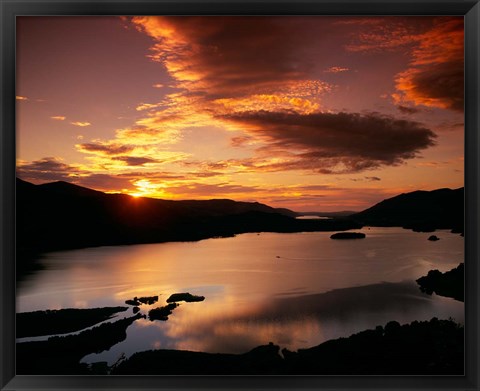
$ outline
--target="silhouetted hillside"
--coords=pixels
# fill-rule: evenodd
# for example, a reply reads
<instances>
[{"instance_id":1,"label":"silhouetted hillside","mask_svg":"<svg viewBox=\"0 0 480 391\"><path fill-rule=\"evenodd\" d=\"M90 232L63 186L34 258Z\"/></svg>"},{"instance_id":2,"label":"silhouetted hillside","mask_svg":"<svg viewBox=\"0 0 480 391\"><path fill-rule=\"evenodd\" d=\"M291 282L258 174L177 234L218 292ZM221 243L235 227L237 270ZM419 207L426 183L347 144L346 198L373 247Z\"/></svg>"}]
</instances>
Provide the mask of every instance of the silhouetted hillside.
<instances>
[{"instance_id":1,"label":"silhouetted hillside","mask_svg":"<svg viewBox=\"0 0 480 391\"><path fill-rule=\"evenodd\" d=\"M443 273L436 269L434 270L430 270L427 275L415 280L420 286L420 290L430 295L435 292L438 295L455 298L453 299L464 302L464 290L465 274L464 263L460 263L458 267L444 273Z\"/></svg>"},{"instance_id":2,"label":"silhouetted hillside","mask_svg":"<svg viewBox=\"0 0 480 391\"><path fill-rule=\"evenodd\" d=\"M418 231L428 232L438 229L451 229L455 232L459 233L464 231L464 188L454 189L441 189L430 191L415 191L410 193L406 193L385 200L359 213L354 214L349 217L362 224L377 226L400 226Z\"/></svg>"},{"instance_id":3,"label":"silhouetted hillside","mask_svg":"<svg viewBox=\"0 0 480 391\"><path fill-rule=\"evenodd\" d=\"M58 194L56 195L73 196L94 197L103 194L102 192L80 186L63 181L57 181L55 182L47 183L39 185L37 187L43 191Z\"/></svg>"},{"instance_id":4,"label":"silhouetted hillside","mask_svg":"<svg viewBox=\"0 0 480 391\"><path fill-rule=\"evenodd\" d=\"M410 324L401 325L395 321L388 322L385 327L379 326L374 329L362 331L349 337L330 340L314 347L293 352L283 349L283 358L279 353L279 346L272 344L260 346L244 354L217 354L198 352L166 350L153 350L136 353L112 370L113 375L226 375L405 375L462 375L464 368L464 327L452 321L434 318L429 321L421 322L415 321Z\"/></svg>"},{"instance_id":5,"label":"silhouetted hillside","mask_svg":"<svg viewBox=\"0 0 480 391\"><path fill-rule=\"evenodd\" d=\"M54 250L104 245L112 245L174 241L191 241L214 237L231 236L239 233L268 231L274 232L329 231L358 228L358 224L348 221L320 220L302 221L294 218L295 212L284 209L277 209L255 202L238 202L226 199L198 201L175 201L145 198L137 198L121 194L108 194L63 182L36 185L17 179L16 195L17 205L17 255L26 260L28 254Z\"/></svg>"}]
</instances>

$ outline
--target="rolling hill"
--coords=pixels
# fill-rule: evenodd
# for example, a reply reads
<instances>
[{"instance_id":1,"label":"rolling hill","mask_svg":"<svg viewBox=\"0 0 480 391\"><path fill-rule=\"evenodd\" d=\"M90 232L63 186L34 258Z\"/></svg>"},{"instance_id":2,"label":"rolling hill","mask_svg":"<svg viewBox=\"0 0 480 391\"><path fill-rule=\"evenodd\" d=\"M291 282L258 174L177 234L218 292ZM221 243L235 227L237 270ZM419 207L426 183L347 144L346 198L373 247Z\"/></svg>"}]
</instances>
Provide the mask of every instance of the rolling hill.
<instances>
[{"instance_id":1,"label":"rolling hill","mask_svg":"<svg viewBox=\"0 0 480 391\"><path fill-rule=\"evenodd\" d=\"M464 231L464 188L452 189L443 188L431 191L416 191L399 195L385 200L361 212L348 216L362 225L383 226L399 226L417 231L430 232L436 229L450 229L455 232L459 233Z\"/></svg>"},{"instance_id":2,"label":"rolling hill","mask_svg":"<svg viewBox=\"0 0 480 391\"><path fill-rule=\"evenodd\" d=\"M358 228L359 224L346 220L295 220L296 213L286 209L278 209L256 202L239 202L227 199L175 201L147 198L137 198L122 194L109 194L64 182L57 182L35 185L17 178L16 190L17 214L17 253L36 253L45 251L105 245L114 245L176 241L191 241L214 237L232 236L239 233L268 231L273 232L330 231Z\"/></svg>"}]
</instances>

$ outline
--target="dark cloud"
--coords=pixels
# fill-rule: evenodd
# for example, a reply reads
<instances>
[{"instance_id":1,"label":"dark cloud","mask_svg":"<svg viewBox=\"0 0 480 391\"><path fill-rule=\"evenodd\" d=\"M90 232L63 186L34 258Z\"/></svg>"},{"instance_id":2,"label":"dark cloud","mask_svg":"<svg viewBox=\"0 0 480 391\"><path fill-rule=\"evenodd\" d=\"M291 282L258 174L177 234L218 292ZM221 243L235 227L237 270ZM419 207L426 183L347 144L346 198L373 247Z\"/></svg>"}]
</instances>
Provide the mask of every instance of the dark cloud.
<instances>
[{"instance_id":1,"label":"dark cloud","mask_svg":"<svg viewBox=\"0 0 480 391\"><path fill-rule=\"evenodd\" d=\"M46 157L29 163L17 164L16 173L19 178L37 183L39 182L60 181L71 181L72 179L71 175L74 175L80 171L75 167L64 163L56 157Z\"/></svg>"},{"instance_id":2,"label":"dark cloud","mask_svg":"<svg viewBox=\"0 0 480 391\"><path fill-rule=\"evenodd\" d=\"M381 179L381 178L374 176L366 176L362 178L351 178L350 180L354 182L370 181L371 182L376 181L380 181Z\"/></svg>"},{"instance_id":3,"label":"dark cloud","mask_svg":"<svg viewBox=\"0 0 480 391\"><path fill-rule=\"evenodd\" d=\"M403 106L404 105L400 105L396 106L398 110L404 114L415 114L419 112L420 111L418 108Z\"/></svg>"},{"instance_id":4,"label":"dark cloud","mask_svg":"<svg viewBox=\"0 0 480 391\"><path fill-rule=\"evenodd\" d=\"M259 151L265 155L274 149L277 155L279 150L283 150L286 157L285 161L274 165L278 169L310 169L324 173L347 172L358 172L386 165L397 165L417 156L420 151L434 145L435 134L417 122L397 119L375 113L362 115L354 113L326 113L300 114L293 112L276 112L259 111L230 114L221 117L224 119L247 125L245 130L267 144Z\"/></svg>"},{"instance_id":5,"label":"dark cloud","mask_svg":"<svg viewBox=\"0 0 480 391\"><path fill-rule=\"evenodd\" d=\"M146 157L125 156L117 156L112 159L122 161L126 163L130 166L141 166L147 163L154 163L158 162L158 160Z\"/></svg>"},{"instance_id":6,"label":"dark cloud","mask_svg":"<svg viewBox=\"0 0 480 391\"><path fill-rule=\"evenodd\" d=\"M79 185L101 191L113 191L132 190L135 188L132 184L130 178L126 178L119 175L99 174L90 174L76 179L75 183Z\"/></svg>"},{"instance_id":7,"label":"dark cloud","mask_svg":"<svg viewBox=\"0 0 480 391\"><path fill-rule=\"evenodd\" d=\"M451 109L462 113L464 109L464 69L463 60L456 62L449 62L437 65L428 69L411 69L401 74L397 87L401 90L405 88L409 88L407 98L419 104L427 106ZM410 87L403 87L407 85Z\"/></svg>"},{"instance_id":8,"label":"dark cloud","mask_svg":"<svg viewBox=\"0 0 480 391\"><path fill-rule=\"evenodd\" d=\"M107 155L118 155L127 153L131 152L134 148L134 146L128 145L113 144L93 143L85 143L77 145L78 149L85 152L99 153Z\"/></svg>"},{"instance_id":9,"label":"dark cloud","mask_svg":"<svg viewBox=\"0 0 480 391\"><path fill-rule=\"evenodd\" d=\"M157 43L152 49L152 58L163 63L172 76L179 82L184 82L190 94L227 97L256 92L260 89L268 89L270 85L277 86L283 82L302 80L315 66L316 62L313 58L314 52L310 57L301 49L313 43L319 44L322 33L328 31L327 20L320 24L318 18L306 17L287 18L281 17L242 17L216 16L214 20L208 17L172 17L136 17L132 19L136 26L154 38Z\"/></svg>"}]
</instances>

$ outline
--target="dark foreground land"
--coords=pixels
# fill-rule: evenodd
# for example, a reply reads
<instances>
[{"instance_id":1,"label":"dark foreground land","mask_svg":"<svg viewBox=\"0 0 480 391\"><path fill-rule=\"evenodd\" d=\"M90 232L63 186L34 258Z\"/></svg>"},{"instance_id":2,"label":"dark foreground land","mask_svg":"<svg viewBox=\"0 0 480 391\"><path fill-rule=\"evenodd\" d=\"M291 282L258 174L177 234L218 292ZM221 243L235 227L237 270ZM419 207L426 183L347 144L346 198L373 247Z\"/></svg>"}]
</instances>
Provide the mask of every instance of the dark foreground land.
<instances>
[{"instance_id":1,"label":"dark foreground land","mask_svg":"<svg viewBox=\"0 0 480 391\"><path fill-rule=\"evenodd\" d=\"M431 295L433 293L443 296L453 298L459 301L464 301L464 265L462 262L458 267L444 273L443 273L438 270L432 270L428 272L427 276L424 276L416 280L420 287L421 291Z\"/></svg>"},{"instance_id":2,"label":"dark foreground land","mask_svg":"<svg viewBox=\"0 0 480 391\"><path fill-rule=\"evenodd\" d=\"M16 337L18 338L39 336L68 333L78 331L96 324L113 317L115 313L126 311L129 307L105 307L103 308L81 309L68 309L39 311L16 314Z\"/></svg>"},{"instance_id":3,"label":"dark foreground land","mask_svg":"<svg viewBox=\"0 0 480 391\"><path fill-rule=\"evenodd\" d=\"M92 369L86 365L79 363L82 358L91 353L98 353L109 349L116 344L126 339L126 329L136 320L143 316L137 313L137 315L119 320L115 322L104 323L91 329L84 331L77 335L59 336L49 338L47 341L41 341L18 343L16 345L17 364L16 369L18 375L31 375L35 374L50 375L83 374L92 374Z\"/></svg>"},{"instance_id":4,"label":"dark foreground land","mask_svg":"<svg viewBox=\"0 0 480 391\"><path fill-rule=\"evenodd\" d=\"M464 366L464 328L450 320L439 320L435 318L429 321L401 325L396 322L390 322L384 327L378 326L373 330L367 330L348 337L328 341L318 346L293 352L283 349L281 356L279 346L271 344L258 347L244 354L217 354L185 351L155 350L137 353L128 359L109 367L106 363L96 363L92 365L79 364L80 359L85 355L107 349L126 338L125 329L141 315L102 325L74 336L52 338L45 342L17 343L17 374L102 374L125 375L356 375L462 375Z\"/></svg>"},{"instance_id":5,"label":"dark foreground land","mask_svg":"<svg viewBox=\"0 0 480 391\"><path fill-rule=\"evenodd\" d=\"M439 320L434 318L430 321L401 325L396 322L390 322L384 327L379 326L374 330L367 330L346 338L331 340L312 348L292 352L282 349L283 358L279 353L280 348L272 344L258 347L242 355L224 354L214 354L183 351L157 350L137 353L114 369L111 374L131 375L136 374L148 375L169 374L213 375L232 374L309 375L427 375L440 374L444 375L463 374L463 327L449 320Z\"/></svg>"},{"instance_id":6,"label":"dark foreground land","mask_svg":"<svg viewBox=\"0 0 480 391\"><path fill-rule=\"evenodd\" d=\"M216 354L199 352L168 350L155 350L136 353L128 359L122 358L110 367L105 361L87 365L79 362L87 354L103 352L127 338L126 330L136 319L148 317L138 313L114 322L107 322L74 335L58 336L42 341L17 343L17 375L64 375L87 374L142 375L462 375L464 368L464 327L451 320L441 320L434 318L429 321L418 322L402 325L395 321L343 338L328 341L317 346L292 352L272 344L257 347L245 354ZM41 311L19 314L17 325L24 335L51 335L63 330L79 329L87 324L101 321L117 312L125 311L125 307L108 307L86 310L75 310ZM420 290L450 297L463 301L464 263L448 272L430 271L428 275L417 280ZM149 311L148 319L166 321L178 305L175 301ZM168 297L177 301L205 298L187 293L178 293ZM156 301L158 296L141 298L144 302ZM311 298L321 302L317 294ZM322 296L332 296L333 291ZM347 292L355 288L342 290ZM302 300L309 300L307 295Z\"/></svg>"}]
</instances>

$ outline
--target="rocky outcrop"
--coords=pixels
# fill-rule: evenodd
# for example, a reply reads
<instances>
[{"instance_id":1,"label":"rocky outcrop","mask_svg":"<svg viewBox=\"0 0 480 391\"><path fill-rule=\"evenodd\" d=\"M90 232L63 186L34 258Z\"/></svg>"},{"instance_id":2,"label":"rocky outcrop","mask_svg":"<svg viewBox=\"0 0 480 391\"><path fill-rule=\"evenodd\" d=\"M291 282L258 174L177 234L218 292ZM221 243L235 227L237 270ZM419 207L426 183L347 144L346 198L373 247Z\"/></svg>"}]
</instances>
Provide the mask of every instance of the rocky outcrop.
<instances>
[{"instance_id":1,"label":"rocky outcrop","mask_svg":"<svg viewBox=\"0 0 480 391\"><path fill-rule=\"evenodd\" d=\"M150 310L148 316L151 321L158 320L164 321L168 320L168 316L172 314L172 311L179 305L175 303L171 303L167 305Z\"/></svg>"},{"instance_id":2,"label":"rocky outcrop","mask_svg":"<svg viewBox=\"0 0 480 391\"><path fill-rule=\"evenodd\" d=\"M193 302L197 302L205 300L205 296L201 296L193 295L187 292L188 293L175 293L170 296L167 300L167 303L180 302L178 301Z\"/></svg>"},{"instance_id":3,"label":"rocky outcrop","mask_svg":"<svg viewBox=\"0 0 480 391\"><path fill-rule=\"evenodd\" d=\"M444 273L443 273L438 270L430 270L427 275L416 280L419 285L422 292L429 294L435 293L442 296L451 297L459 301L464 301L464 265L462 262L458 267Z\"/></svg>"}]
</instances>

